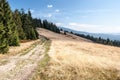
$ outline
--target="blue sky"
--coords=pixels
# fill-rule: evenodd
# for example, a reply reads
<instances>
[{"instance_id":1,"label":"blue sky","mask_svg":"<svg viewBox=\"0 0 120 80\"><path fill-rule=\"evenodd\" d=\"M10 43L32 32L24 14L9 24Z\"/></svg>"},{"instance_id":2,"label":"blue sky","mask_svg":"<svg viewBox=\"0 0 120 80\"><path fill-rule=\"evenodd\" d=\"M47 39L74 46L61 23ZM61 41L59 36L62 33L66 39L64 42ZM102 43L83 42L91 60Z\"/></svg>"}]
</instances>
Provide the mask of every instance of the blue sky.
<instances>
[{"instance_id":1,"label":"blue sky","mask_svg":"<svg viewBox=\"0 0 120 80\"><path fill-rule=\"evenodd\" d=\"M46 19L52 22L56 23L56 25L65 27L70 28L76 30L89 32L96 33L120 33L120 0L33 0L8 0L12 9L13 10L17 8L18 9L24 8L26 10L30 8L32 13L32 16L35 17L43 19Z\"/></svg>"}]
</instances>

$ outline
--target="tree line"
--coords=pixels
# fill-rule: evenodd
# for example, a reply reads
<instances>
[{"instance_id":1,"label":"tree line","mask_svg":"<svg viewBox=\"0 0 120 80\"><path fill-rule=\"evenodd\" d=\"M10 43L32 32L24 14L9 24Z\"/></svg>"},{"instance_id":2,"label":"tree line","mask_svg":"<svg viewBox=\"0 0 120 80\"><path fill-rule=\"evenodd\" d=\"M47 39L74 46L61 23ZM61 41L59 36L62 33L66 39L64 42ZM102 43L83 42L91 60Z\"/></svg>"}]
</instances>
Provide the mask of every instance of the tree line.
<instances>
[{"instance_id":1,"label":"tree line","mask_svg":"<svg viewBox=\"0 0 120 80\"><path fill-rule=\"evenodd\" d=\"M38 34L34 26L32 25L34 25L33 22L33 18L32 18L30 10L29 9L27 13L26 14L22 8L21 11L20 11L16 9L15 11L12 11L9 4L6 0L0 0L0 53L5 53L9 50L9 46L19 46L20 44L20 40L33 40L38 39Z\"/></svg>"},{"instance_id":2,"label":"tree line","mask_svg":"<svg viewBox=\"0 0 120 80\"><path fill-rule=\"evenodd\" d=\"M70 33L78 36L84 38L88 39L96 43L100 43L101 44L115 46L120 47L120 41L116 40L110 40L109 38L105 39L101 38L102 37L97 38L90 35L81 34L75 33L74 33L71 31ZM66 31L65 32L66 34ZM67 32L68 32L68 31L67 30Z\"/></svg>"},{"instance_id":3,"label":"tree line","mask_svg":"<svg viewBox=\"0 0 120 80\"><path fill-rule=\"evenodd\" d=\"M69 31L61 29L59 30L64 32L64 36L65 35L68 33L70 33L83 38L88 39L96 43L100 43L101 44L115 46L120 47L120 41L118 40L110 40L109 38L105 39L100 37L96 38L98 37L94 37L90 35L81 34L77 33L73 33L72 31Z\"/></svg>"},{"instance_id":4,"label":"tree line","mask_svg":"<svg viewBox=\"0 0 120 80\"><path fill-rule=\"evenodd\" d=\"M43 20L43 21L40 19L35 18L34 20L33 18L34 26L40 28L44 28L52 31L58 33L60 33L60 31L58 27L53 23L51 22L46 21L48 20Z\"/></svg>"}]
</instances>

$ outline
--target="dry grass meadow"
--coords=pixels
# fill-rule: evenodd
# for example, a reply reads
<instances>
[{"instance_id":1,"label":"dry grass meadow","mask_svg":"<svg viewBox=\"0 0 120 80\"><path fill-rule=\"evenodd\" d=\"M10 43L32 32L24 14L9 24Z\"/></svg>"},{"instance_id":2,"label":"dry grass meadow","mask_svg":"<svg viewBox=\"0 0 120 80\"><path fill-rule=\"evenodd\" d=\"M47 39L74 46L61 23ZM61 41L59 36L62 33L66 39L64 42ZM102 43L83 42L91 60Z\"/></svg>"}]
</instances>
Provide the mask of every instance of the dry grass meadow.
<instances>
[{"instance_id":1,"label":"dry grass meadow","mask_svg":"<svg viewBox=\"0 0 120 80\"><path fill-rule=\"evenodd\" d=\"M19 53L23 53L23 51L25 51L31 47L31 48L40 40L34 40L28 41L29 40L25 41L21 41L20 46L12 47L10 47L9 52L6 54L0 54L0 59L11 56L12 54L12 56L18 54Z\"/></svg>"},{"instance_id":2,"label":"dry grass meadow","mask_svg":"<svg viewBox=\"0 0 120 80\"><path fill-rule=\"evenodd\" d=\"M52 40L50 50L48 54L50 56L50 60L46 67L43 69L39 71L39 75L36 78L36 80L120 80L120 48L116 47L103 45L94 43L90 41L70 34L67 35L57 34L44 29L39 29L39 33L44 36L45 36Z\"/></svg>"}]
</instances>

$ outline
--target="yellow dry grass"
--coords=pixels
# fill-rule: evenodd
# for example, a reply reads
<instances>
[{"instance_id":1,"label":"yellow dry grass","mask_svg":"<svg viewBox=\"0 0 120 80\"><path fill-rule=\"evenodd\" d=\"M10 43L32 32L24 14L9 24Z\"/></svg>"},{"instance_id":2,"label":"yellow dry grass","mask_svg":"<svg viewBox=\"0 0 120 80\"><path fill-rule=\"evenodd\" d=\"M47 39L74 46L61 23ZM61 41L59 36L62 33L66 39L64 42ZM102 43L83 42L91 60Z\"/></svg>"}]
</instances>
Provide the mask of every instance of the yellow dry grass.
<instances>
[{"instance_id":1,"label":"yellow dry grass","mask_svg":"<svg viewBox=\"0 0 120 80\"><path fill-rule=\"evenodd\" d=\"M15 55L29 48L35 43L39 41L40 40L32 40L24 43L20 43L20 46L12 47L10 47L8 53L6 54L0 54L0 58L9 57L7 56Z\"/></svg>"},{"instance_id":2,"label":"yellow dry grass","mask_svg":"<svg viewBox=\"0 0 120 80\"><path fill-rule=\"evenodd\" d=\"M50 57L50 60L47 66L41 72L40 70L40 75L37 80L75 80L120 80L120 48L116 47L108 46L94 43L88 40L72 35L63 35L54 33L47 30L41 29L39 29L39 33L51 39L52 41L49 53L48 53Z\"/></svg>"}]
</instances>

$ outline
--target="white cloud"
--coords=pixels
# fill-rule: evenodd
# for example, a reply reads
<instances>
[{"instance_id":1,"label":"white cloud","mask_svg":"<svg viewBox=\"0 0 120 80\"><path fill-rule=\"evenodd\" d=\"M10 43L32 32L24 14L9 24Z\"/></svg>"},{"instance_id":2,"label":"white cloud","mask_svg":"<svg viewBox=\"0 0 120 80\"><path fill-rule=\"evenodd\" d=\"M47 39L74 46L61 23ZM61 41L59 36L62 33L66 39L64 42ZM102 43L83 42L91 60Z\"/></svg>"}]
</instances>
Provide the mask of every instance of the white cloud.
<instances>
[{"instance_id":1,"label":"white cloud","mask_svg":"<svg viewBox=\"0 0 120 80\"><path fill-rule=\"evenodd\" d=\"M54 6L52 5L47 5L48 8L52 8Z\"/></svg>"},{"instance_id":2,"label":"white cloud","mask_svg":"<svg viewBox=\"0 0 120 80\"><path fill-rule=\"evenodd\" d=\"M81 18L87 18L89 16L81 16Z\"/></svg>"},{"instance_id":3,"label":"white cloud","mask_svg":"<svg viewBox=\"0 0 120 80\"><path fill-rule=\"evenodd\" d=\"M79 12L92 13L96 13L109 12L113 12L113 10L111 9L96 9L92 10L88 10L78 11Z\"/></svg>"},{"instance_id":4,"label":"white cloud","mask_svg":"<svg viewBox=\"0 0 120 80\"><path fill-rule=\"evenodd\" d=\"M68 27L75 30L82 31L90 32L94 33L99 32L103 32L105 31L101 28L104 26L100 25L96 25L88 24L84 24L73 22L70 23L66 26Z\"/></svg>"},{"instance_id":5,"label":"white cloud","mask_svg":"<svg viewBox=\"0 0 120 80\"><path fill-rule=\"evenodd\" d=\"M48 13L50 14L48 14L45 16L43 17L51 18L52 16L52 14Z\"/></svg>"},{"instance_id":6,"label":"white cloud","mask_svg":"<svg viewBox=\"0 0 120 80\"><path fill-rule=\"evenodd\" d=\"M65 26L68 28L70 28L75 30L88 32L95 33L113 33L120 32L120 27L118 26L114 27L114 31L113 29L113 25L109 26L111 25L96 25L88 24L84 24L73 22L69 23L67 23L69 24Z\"/></svg>"},{"instance_id":7,"label":"white cloud","mask_svg":"<svg viewBox=\"0 0 120 80\"><path fill-rule=\"evenodd\" d=\"M35 11L36 10L30 9L31 13L34 13Z\"/></svg>"},{"instance_id":8,"label":"white cloud","mask_svg":"<svg viewBox=\"0 0 120 80\"><path fill-rule=\"evenodd\" d=\"M76 22L72 22L68 24L71 26L75 26L80 27L95 27L99 25L96 25L86 24L74 23Z\"/></svg>"},{"instance_id":9,"label":"white cloud","mask_svg":"<svg viewBox=\"0 0 120 80\"><path fill-rule=\"evenodd\" d=\"M56 9L55 12L59 13L61 11L58 9Z\"/></svg>"},{"instance_id":10,"label":"white cloud","mask_svg":"<svg viewBox=\"0 0 120 80\"><path fill-rule=\"evenodd\" d=\"M69 23L70 26L78 26L77 23L73 22Z\"/></svg>"},{"instance_id":11,"label":"white cloud","mask_svg":"<svg viewBox=\"0 0 120 80\"><path fill-rule=\"evenodd\" d=\"M63 24L61 23L56 23L57 26L61 26Z\"/></svg>"},{"instance_id":12,"label":"white cloud","mask_svg":"<svg viewBox=\"0 0 120 80\"><path fill-rule=\"evenodd\" d=\"M52 14L48 14L48 17L52 17Z\"/></svg>"}]
</instances>

